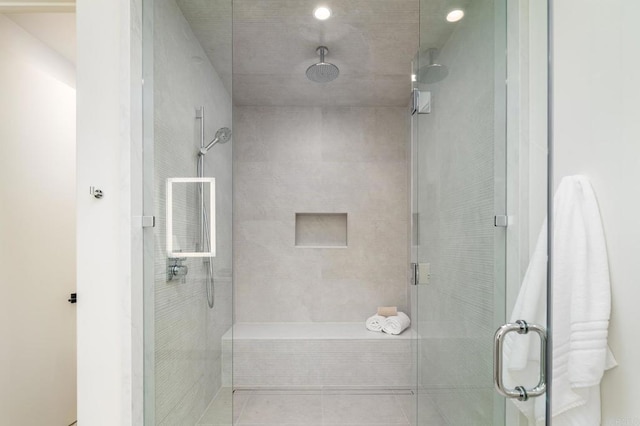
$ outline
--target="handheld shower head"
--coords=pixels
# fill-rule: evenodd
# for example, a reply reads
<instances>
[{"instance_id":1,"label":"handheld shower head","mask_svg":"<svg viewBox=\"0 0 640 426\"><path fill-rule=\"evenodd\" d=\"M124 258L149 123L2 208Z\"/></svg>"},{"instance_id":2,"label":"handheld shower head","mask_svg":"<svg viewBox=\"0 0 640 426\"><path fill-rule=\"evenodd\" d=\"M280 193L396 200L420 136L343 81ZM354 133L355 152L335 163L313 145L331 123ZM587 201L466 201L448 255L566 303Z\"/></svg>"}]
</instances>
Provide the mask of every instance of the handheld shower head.
<instances>
[{"instance_id":1,"label":"handheld shower head","mask_svg":"<svg viewBox=\"0 0 640 426\"><path fill-rule=\"evenodd\" d=\"M216 132L215 137L209 144L204 147L200 148L199 155L202 156L206 154L210 149L218 143L225 143L229 141L231 137L232 131L228 127L223 127Z\"/></svg>"}]
</instances>

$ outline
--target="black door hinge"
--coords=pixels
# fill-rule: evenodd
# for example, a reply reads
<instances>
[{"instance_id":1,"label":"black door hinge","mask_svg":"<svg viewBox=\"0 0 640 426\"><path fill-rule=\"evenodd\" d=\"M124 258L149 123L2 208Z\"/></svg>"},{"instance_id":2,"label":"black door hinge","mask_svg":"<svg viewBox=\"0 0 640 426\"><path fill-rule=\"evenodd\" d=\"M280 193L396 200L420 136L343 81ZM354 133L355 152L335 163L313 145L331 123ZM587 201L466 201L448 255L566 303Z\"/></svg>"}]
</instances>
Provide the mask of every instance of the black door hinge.
<instances>
[{"instance_id":1,"label":"black door hinge","mask_svg":"<svg viewBox=\"0 0 640 426\"><path fill-rule=\"evenodd\" d=\"M77 303L77 294L75 293L71 293L70 295L70 299L69 297L68 302L73 303L71 304Z\"/></svg>"}]
</instances>

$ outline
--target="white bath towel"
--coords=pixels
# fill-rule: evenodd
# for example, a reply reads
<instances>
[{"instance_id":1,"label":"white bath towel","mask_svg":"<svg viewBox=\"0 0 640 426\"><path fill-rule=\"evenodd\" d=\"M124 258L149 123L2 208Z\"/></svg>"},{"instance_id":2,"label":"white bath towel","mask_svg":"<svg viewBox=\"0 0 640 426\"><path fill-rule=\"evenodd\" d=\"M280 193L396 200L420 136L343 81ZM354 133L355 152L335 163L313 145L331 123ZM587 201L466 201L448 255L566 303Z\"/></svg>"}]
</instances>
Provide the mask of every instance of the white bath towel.
<instances>
[{"instance_id":1,"label":"white bath towel","mask_svg":"<svg viewBox=\"0 0 640 426\"><path fill-rule=\"evenodd\" d=\"M607 344L608 325L610 314L610 288L608 262L603 229L595 195L587 179L582 176L573 176L562 179L554 198L553 287L553 372L552 413L554 425L600 426L600 381L605 370L615 366L616 362ZM540 234L511 317L511 322L520 319L530 322L546 325L546 223ZM539 366L539 348L536 336L515 336L511 334L505 341L506 382L511 387L517 384L536 384ZM544 425L545 397L537 397L525 402L514 401L518 407L529 419L529 425Z\"/></svg>"},{"instance_id":2,"label":"white bath towel","mask_svg":"<svg viewBox=\"0 0 640 426\"><path fill-rule=\"evenodd\" d=\"M402 312L398 312L396 316L387 317L383 324L382 332L383 331L388 334L397 335L401 333L410 326L410 319L406 314Z\"/></svg>"},{"instance_id":3,"label":"white bath towel","mask_svg":"<svg viewBox=\"0 0 640 426\"><path fill-rule=\"evenodd\" d=\"M384 321L386 320L386 317L377 314L370 317L366 320L366 328L371 331L380 332L382 331Z\"/></svg>"}]
</instances>

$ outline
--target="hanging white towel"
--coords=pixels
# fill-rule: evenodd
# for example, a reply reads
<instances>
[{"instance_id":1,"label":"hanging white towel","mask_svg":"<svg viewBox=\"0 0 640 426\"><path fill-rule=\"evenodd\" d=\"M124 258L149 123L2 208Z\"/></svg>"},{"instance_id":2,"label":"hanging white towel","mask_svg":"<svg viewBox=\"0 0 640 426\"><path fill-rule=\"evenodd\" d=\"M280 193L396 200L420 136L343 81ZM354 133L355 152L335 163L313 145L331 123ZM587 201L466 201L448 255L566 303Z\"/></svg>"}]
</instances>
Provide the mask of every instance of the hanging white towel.
<instances>
[{"instance_id":1,"label":"hanging white towel","mask_svg":"<svg viewBox=\"0 0 640 426\"><path fill-rule=\"evenodd\" d=\"M572 176L563 178L554 197L553 288L553 372L552 413L554 426L600 426L600 382L604 371L615 366L616 362L607 344L608 325L610 314L610 288L608 264L604 234L595 195L589 181L584 176ZM520 319L530 322L546 325L546 223L541 232L511 317L511 322ZM508 335L505 341L506 380L508 384L535 384L540 362L537 337ZM529 419L530 425L544 425L545 399L541 397L524 402L513 401Z\"/></svg>"},{"instance_id":2,"label":"hanging white towel","mask_svg":"<svg viewBox=\"0 0 640 426\"><path fill-rule=\"evenodd\" d=\"M382 331L384 321L386 320L386 317L377 314L370 317L366 320L366 328L371 331L380 332Z\"/></svg>"},{"instance_id":3,"label":"hanging white towel","mask_svg":"<svg viewBox=\"0 0 640 426\"><path fill-rule=\"evenodd\" d=\"M406 314L402 312L398 312L396 316L387 317L383 324L382 330L386 333L394 335L397 335L401 333L410 326L410 319Z\"/></svg>"}]
</instances>

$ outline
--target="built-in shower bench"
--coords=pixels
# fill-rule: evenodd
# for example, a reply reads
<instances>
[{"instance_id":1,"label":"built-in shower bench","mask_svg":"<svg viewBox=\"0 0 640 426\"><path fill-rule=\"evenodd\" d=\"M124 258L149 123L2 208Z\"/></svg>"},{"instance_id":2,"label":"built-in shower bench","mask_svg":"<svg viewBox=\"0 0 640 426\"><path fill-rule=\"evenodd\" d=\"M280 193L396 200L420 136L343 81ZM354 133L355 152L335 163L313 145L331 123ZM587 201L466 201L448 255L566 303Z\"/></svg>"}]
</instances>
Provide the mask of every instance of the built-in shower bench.
<instances>
[{"instance_id":1,"label":"built-in shower bench","mask_svg":"<svg viewBox=\"0 0 640 426\"><path fill-rule=\"evenodd\" d=\"M415 335L411 328L397 336L368 331L363 322L354 323L238 323L222 337L224 385L231 386L231 349L233 344L233 385L235 389L250 388L317 388L344 387L407 388L414 380L414 353Z\"/></svg>"}]
</instances>

